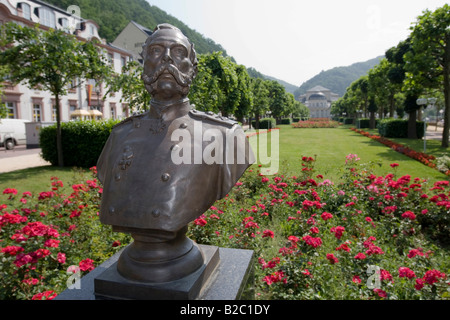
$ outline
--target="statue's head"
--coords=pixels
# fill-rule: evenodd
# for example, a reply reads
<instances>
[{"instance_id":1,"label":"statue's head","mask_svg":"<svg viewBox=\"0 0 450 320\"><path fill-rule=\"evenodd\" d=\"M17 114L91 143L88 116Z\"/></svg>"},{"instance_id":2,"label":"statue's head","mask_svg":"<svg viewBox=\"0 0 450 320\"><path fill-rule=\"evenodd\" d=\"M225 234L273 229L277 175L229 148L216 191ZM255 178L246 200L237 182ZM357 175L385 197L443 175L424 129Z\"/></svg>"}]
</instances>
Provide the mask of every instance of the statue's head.
<instances>
[{"instance_id":1,"label":"statue's head","mask_svg":"<svg viewBox=\"0 0 450 320\"><path fill-rule=\"evenodd\" d=\"M169 24L161 24L156 27L152 35L148 37L143 47L142 55L144 62L144 69L142 77L147 91L156 99L162 101L169 100L173 100L177 98L185 98L188 94L192 82L197 73L197 59L193 44L189 40L179 29Z\"/></svg>"}]
</instances>

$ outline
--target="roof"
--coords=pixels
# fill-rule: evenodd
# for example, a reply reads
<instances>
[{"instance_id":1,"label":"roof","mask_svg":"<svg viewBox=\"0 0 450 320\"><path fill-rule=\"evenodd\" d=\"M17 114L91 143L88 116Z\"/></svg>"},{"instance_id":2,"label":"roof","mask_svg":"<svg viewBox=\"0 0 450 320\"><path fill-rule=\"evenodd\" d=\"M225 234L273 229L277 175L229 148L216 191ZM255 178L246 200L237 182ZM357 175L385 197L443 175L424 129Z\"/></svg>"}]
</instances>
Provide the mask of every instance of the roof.
<instances>
[{"instance_id":1,"label":"roof","mask_svg":"<svg viewBox=\"0 0 450 320\"><path fill-rule=\"evenodd\" d=\"M330 89L328 89L319 85L317 86L316 86L308 90L307 92L317 92L330 91Z\"/></svg>"},{"instance_id":2,"label":"roof","mask_svg":"<svg viewBox=\"0 0 450 320\"><path fill-rule=\"evenodd\" d=\"M325 95L324 94L319 92L320 93L314 93L309 96L309 100L325 100L327 99Z\"/></svg>"},{"instance_id":3,"label":"roof","mask_svg":"<svg viewBox=\"0 0 450 320\"><path fill-rule=\"evenodd\" d=\"M132 23L139 29L145 33L150 36L151 35L153 34L153 31L141 25L134 21L131 21L131 23Z\"/></svg>"}]
</instances>

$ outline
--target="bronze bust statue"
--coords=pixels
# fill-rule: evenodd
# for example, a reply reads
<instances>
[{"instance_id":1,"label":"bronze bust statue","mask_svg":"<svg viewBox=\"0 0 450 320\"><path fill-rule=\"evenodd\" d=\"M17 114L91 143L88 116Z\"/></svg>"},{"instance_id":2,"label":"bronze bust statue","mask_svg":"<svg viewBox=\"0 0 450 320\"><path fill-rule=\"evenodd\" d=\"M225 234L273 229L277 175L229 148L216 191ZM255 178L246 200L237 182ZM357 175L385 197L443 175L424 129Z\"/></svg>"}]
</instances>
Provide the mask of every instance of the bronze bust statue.
<instances>
[{"instance_id":1,"label":"bronze bust statue","mask_svg":"<svg viewBox=\"0 0 450 320\"><path fill-rule=\"evenodd\" d=\"M192 107L187 96L192 82L197 72L197 59L193 44L187 39L179 29L168 24L162 24L157 27L143 46L144 69L142 79L152 98L149 111L126 119L114 127L97 162L98 178L104 185L100 213L100 222L113 226L114 231L131 233L135 241L121 254L117 269L122 276L133 281L154 282L165 282L181 278L200 267L203 262L202 254L197 245L185 236L188 224L207 210L215 201L224 197L254 160L254 156L243 131L237 122L212 113L199 111Z\"/></svg>"}]
</instances>

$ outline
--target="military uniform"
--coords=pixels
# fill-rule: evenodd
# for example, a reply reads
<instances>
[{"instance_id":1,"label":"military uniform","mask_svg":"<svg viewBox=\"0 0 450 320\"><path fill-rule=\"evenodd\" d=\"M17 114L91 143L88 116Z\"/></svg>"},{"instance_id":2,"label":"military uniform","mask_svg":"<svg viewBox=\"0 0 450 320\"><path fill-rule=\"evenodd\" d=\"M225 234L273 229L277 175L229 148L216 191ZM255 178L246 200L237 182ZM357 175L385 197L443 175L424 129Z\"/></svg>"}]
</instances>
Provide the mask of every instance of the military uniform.
<instances>
[{"instance_id":1,"label":"military uniform","mask_svg":"<svg viewBox=\"0 0 450 320\"><path fill-rule=\"evenodd\" d=\"M177 231L204 213L215 201L224 197L235 184L244 172L254 161L254 156L242 129L236 122L209 112L205 113L191 108L187 101L180 105L166 107L157 117L150 112L128 118L114 127L105 145L97 164L98 178L103 184L103 190L100 217L102 223L125 228L132 228ZM230 138L237 141L232 151L227 143L222 144L224 161L207 164L204 159L199 163L199 152L205 151L212 142ZM173 162L174 155L189 160L182 163ZM231 153L234 160L227 164L226 158ZM208 139L198 139L209 131ZM218 157L216 149L211 155ZM244 160L236 158L240 155L244 155ZM191 142L187 141L186 137L192 137ZM173 139L182 136L182 140Z\"/></svg>"}]
</instances>

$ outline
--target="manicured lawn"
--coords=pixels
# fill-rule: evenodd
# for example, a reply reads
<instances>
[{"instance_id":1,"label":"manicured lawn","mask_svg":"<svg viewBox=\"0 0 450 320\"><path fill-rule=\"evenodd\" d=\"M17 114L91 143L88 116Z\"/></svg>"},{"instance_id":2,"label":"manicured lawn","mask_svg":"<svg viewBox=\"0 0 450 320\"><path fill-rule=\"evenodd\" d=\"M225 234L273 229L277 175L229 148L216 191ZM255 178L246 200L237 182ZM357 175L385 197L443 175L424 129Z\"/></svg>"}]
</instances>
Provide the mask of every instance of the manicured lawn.
<instances>
[{"instance_id":1,"label":"manicured lawn","mask_svg":"<svg viewBox=\"0 0 450 320\"><path fill-rule=\"evenodd\" d=\"M450 148L442 148L440 140L433 140L428 137L426 141L426 153L433 156L438 157L445 155L450 155ZM424 152L424 142L422 139L418 139L396 138L389 138L391 141L407 146L412 149L419 152ZM371 130L366 128L362 130L369 132L374 135L379 135L378 129L373 129Z\"/></svg>"},{"instance_id":2,"label":"manicured lawn","mask_svg":"<svg viewBox=\"0 0 450 320\"><path fill-rule=\"evenodd\" d=\"M379 143L350 130L346 127L334 128L329 129L325 128L318 129L312 128L293 128L288 125L279 125L279 144L280 168L287 169L279 171L286 171L293 175L298 174L302 168L301 163L302 156L316 157L316 172L331 180L338 180L342 174L342 168L348 154L357 154L360 159L358 163L370 166L372 167L376 175L383 175L394 172L390 166L391 162L400 164L395 170L397 175L404 175L408 174L414 177L426 178L432 181L447 180L450 178L434 169L428 167ZM250 139L256 139L260 136L255 136ZM270 145L270 137L267 138Z\"/></svg>"},{"instance_id":3,"label":"manicured lawn","mask_svg":"<svg viewBox=\"0 0 450 320\"><path fill-rule=\"evenodd\" d=\"M357 154L360 159L359 164L372 164L375 175L383 175L393 172L390 163L398 163L397 174L402 175L408 174L413 177L427 178L433 181L448 180L449 177L416 161L394 151L379 143L350 130L348 126L337 128L310 128L293 128L289 125L280 125L277 131L279 135L279 163L272 161L274 167L279 167L279 171L287 172L293 175L299 174L302 168L301 163L302 156L316 157L316 172L333 181L337 180L341 177L343 165L348 154ZM57 177L66 183L65 188L70 188L71 184L78 183L84 179L84 173L90 171L86 169L63 168L46 166L0 174L0 192L6 188L16 188L20 192L28 191L33 192L41 192L51 189L51 177ZM270 159L271 133L250 137L256 156L259 152L258 139L264 137L260 141L266 140L269 152L268 156ZM427 153L438 156L446 151L440 147L440 141L427 141ZM406 139L392 139L392 140L409 146L421 152L422 140L414 141Z\"/></svg>"},{"instance_id":4,"label":"manicured lawn","mask_svg":"<svg viewBox=\"0 0 450 320\"><path fill-rule=\"evenodd\" d=\"M44 166L42 167L38 167L14 171L0 174L0 192L7 188L15 188L21 193L28 191L34 193L32 194L51 190L51 177L57 177L64 182L63 192L69 194L72 192L71 185L74 184L80 183L88 176L89 170L86 169L64 168L49 166Z\"/></svg>"}]
</instances>

